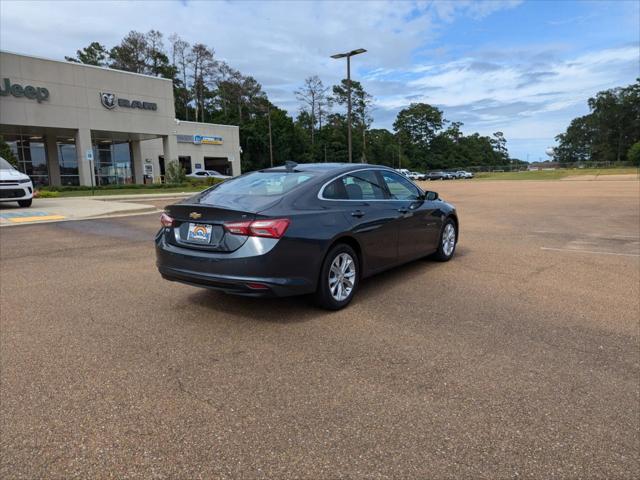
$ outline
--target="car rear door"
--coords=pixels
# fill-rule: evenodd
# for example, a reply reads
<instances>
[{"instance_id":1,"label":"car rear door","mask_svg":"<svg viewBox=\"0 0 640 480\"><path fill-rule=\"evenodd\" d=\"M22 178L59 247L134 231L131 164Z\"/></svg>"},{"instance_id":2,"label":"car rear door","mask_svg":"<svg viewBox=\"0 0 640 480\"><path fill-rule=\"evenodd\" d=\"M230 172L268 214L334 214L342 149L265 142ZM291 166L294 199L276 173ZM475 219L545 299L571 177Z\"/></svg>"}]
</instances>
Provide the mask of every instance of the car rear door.
<instances>
[{"instance_id":1,"label":"car rear door","mask_svg":"<svg viewBox=\"0 0 640 480\"><path fill-rule=\"evenodd\" d=\"M331 207L342 212L350 227L350 232L362 247L365 274L370 274L384 269L396 263L398 254L397 227L395 223L399 217L397 210L387 200L386 192L381 179L374 169L364 169L351 172L341 176L329 183L323 188L320 198L331 203Z\"/></svg>"},{"instance_id":2,"label":"car rear door","mask_svg":"<svg viewBox=\"0 0 640 480\"><path fill-rule=\"evenodd\" d=\"M439 212L432 201L422 199L422 192L411 182L396 173L389 170L381 170L381 175L390 198L387 203L393 206L399 219L395 224L397 228L398 254L398 262L406 261L432 253L436 249L439 235L440 217Z\"/></svg>"}]
</instances>

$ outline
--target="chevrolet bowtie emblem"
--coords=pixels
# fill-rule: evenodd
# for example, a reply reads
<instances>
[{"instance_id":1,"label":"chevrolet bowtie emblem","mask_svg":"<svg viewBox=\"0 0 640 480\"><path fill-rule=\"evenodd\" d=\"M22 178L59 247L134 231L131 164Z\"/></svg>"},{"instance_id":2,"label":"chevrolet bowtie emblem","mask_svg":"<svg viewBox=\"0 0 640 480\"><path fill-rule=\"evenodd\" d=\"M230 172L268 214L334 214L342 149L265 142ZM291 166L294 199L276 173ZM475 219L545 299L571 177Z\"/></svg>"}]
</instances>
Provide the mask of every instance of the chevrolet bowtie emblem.
<instances>
[{"instance_id":1,"label":"chevrolet bowtie emblem","mask_svg":"<svg viewBox=\"0 0 640 480\"><path fill-rule=\"evenodd\" d=\"M191 219L198 219L202 217L202 214L197 212L191 212L189 216L190 216Z\"/></svg>"}]
</instances>

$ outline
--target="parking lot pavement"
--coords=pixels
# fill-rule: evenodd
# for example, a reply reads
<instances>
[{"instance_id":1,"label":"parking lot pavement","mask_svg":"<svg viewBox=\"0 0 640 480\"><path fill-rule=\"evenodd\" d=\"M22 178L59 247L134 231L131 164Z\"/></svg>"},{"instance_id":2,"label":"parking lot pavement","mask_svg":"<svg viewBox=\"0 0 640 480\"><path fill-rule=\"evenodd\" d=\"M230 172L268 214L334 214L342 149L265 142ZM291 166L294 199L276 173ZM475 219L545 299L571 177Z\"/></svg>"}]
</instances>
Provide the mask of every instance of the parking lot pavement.
<instances>
[{"instance_id":1,"label":"parking lot pavement","mask_svg":"<svg viewBox=\"0 0 640 480\"><path fill-rule=\"evenodd\" d=\"M0 226L7 226L19 224L52 222L84 219L89 218L150 212L156 210L152 203L157 201L159 197L149 197L137 198L132 195L127 196L78 197L60 198L35 198L32 206L27 208L20 207L15 203L0 203ZM146 199L151 204L143 204ZM136 202L128 202L133 198ZM172 194L171 198L176 197Z\"/></svg>"},{"instance_id":2,"label":"parking lot pavement","mask_svg":"<svg viewBox=\"0 0 640 480\"><path fill-rule=\"evenodd\" d=\"M485 182L427 183L458 206L462 230L457 256L449 263L419 261L364 281L352 305L332 314L312 308L306 298L264 300L240 298L163 281L154 268L153 236L159 223L155 215L23 226L0 231L1 478L10 478L532 478L639 478L639 436L640 200L637 182Z\"/></svg>"}]
</instances>

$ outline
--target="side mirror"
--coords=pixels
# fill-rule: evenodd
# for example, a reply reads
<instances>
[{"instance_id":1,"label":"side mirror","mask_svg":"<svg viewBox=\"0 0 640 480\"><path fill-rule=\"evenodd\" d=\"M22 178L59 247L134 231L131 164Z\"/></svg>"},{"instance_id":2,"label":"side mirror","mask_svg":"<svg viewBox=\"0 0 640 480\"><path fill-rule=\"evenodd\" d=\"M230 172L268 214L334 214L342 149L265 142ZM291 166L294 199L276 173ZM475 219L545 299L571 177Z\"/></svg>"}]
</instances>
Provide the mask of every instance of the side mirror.
<instances>
[{"instance_id":1,"label":"side mirror","mask_svg":"<svg viewBox=\"0 0 640 480\"><path fill-rule=\"evenodd\" d=\"M427 191L429 192L425 192L425 199L428 201L433 201L438 199L439 197L438 193L433 191Z\"/></svg>"}]
</instances>

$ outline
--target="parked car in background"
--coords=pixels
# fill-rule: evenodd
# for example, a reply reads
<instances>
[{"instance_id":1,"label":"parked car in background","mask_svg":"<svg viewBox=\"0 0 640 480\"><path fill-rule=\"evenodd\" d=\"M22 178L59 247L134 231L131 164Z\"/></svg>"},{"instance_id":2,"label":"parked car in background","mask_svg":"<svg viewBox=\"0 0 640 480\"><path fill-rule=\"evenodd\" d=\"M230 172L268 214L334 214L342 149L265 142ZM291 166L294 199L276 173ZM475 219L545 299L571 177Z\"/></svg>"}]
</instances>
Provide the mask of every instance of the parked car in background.
<instances>
[{"instance_id":1,"label":"parked car in background","mask_svg":"<svg viewBox=\"0 0 640 480\"><path fill-rule=\"evenodd\" d=\"M458 178L466 179L475 177L474 176L473 173L466 171L457 171L456 173Z\"/></svg>"},{"instance_id":2,"label":"parked car in background","mask_svg":"<svg viewBox=\"0 0 640 480\"><path fill-rule=\"evenodd\" d=\"M408 169L395 169L397 172L408 178L410 178L409 177L411 173Z\"/></svg>"},{"instance_id":3,"label":"parked car in background","mask_svg":"<svg viewBox=\"0 0 640 480\"><path fill-rule=\"evenodd\" d=\"M408 178L414 181L421 181L426 179L426 174L418 172L413 171L412 173L411 171L408 177Z\"/></svg>"},{"instance_id":4,"label":"parked car in background","mask_svg":"<svg viewBox=\"0 0 640 480\"><path fill-rule=\"evenodd\" d=\"M434 180L445 180L447 176L445 172L441 171L434 171L426 174L425 179L433 181Z\"/></svg>"},{"instance_id":5,"label":"parked car in background","mask_svg":"<svg viewBox=\"0 0 640 480\"><path fill-rule=\"evenodd\" d=\"M17 170L4 158L0 157L0 202L17 202L20 207L31 207L33 196L33 185L31 179L25 174Z\"/></svg>"},{"instance_id":6,"label":"parked car in background","mask_svg":"<svg viewBox=\"0 0 640 480\"><path fill-rule=\"evenodd\" d=\"M346 164L296 164L288 161L286 166L252 172L220 183L197 195L167 207L160 220L162 226L155 238L158 270L164 279L246 296L285 296L313 293L319 306L335 310L345 307L352 299L362 279L397 265L431 255L437 261L447 261L453 257L458 237L458 220L455 208L439 198L437 192L425 192L394 170L385 166Z\"/></svg>"},{"instance_id":7,"label":"parked car in background","mask_svg":"<svg viewBox=\"0 0 640 480\"><path fill-rule=\"evenodd\" d=\"M221 174L220 172L213 170L197 170L185 176L189 178L210 178L227 179L232 177L230 176Z\"/></svg>"}]
</instances>

